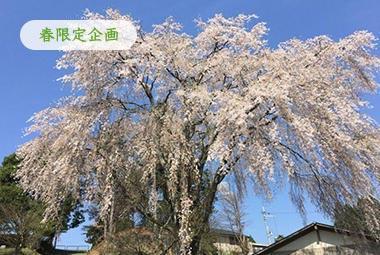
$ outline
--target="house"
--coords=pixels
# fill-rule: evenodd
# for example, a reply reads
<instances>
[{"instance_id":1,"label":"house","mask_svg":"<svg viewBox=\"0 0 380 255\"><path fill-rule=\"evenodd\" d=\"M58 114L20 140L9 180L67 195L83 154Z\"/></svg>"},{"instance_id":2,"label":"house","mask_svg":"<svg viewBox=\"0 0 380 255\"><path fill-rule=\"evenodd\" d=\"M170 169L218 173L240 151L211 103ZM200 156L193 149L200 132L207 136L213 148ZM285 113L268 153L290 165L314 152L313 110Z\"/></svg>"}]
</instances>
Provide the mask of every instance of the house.
<instances>
[{"instance_id":1,"label":"house","mask_svg":"<svg viewBox=\"0 0 380 255\"><path fill-rule=\"evenodd\" d=\"M344 255L352 255L356 254L367 255L380 255L380 244L370 237L357 234L346 230L338 229L333 226L319 223L312 223L274 243L258 252L254 255Z\"/></svg>"},{"instance_id":2,"label":"house","mask_svg":"<svg viewBox=\"0 0 380 255\"><path fill-rule=\"evenodd\" d=\"M215 229L215 228L211 230L211 233L214 237L214 245L217 249L218 250L218 254L224 255L225 254L241 254L241 248L239 244L238 234L232 231L223 229ZM259 244L255 243L251 237L250 236L246 236L244 237L248 239L249 245L250 253L254 253L259 251L266 247L266 245Z\"/></svg>"}]
</instances>

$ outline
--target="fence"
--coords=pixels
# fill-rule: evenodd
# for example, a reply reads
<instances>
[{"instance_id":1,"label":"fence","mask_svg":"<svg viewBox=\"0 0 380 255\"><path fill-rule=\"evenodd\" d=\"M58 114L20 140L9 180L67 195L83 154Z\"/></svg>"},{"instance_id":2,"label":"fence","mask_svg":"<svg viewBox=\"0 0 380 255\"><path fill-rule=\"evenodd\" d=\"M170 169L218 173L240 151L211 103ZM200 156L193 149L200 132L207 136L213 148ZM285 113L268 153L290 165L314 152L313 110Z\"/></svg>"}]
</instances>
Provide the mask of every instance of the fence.
<instances>
[{"instance_id":1,"label":"fence","mask_svg":"<svg viewBox=\"0 0 380 255\"><path fill-rule=\"evenodd\" d=\"M62 250L79 251L87 251L91 248L90 247L89 245L56 245L56 249Z\"/></svg>"}]
</instances>

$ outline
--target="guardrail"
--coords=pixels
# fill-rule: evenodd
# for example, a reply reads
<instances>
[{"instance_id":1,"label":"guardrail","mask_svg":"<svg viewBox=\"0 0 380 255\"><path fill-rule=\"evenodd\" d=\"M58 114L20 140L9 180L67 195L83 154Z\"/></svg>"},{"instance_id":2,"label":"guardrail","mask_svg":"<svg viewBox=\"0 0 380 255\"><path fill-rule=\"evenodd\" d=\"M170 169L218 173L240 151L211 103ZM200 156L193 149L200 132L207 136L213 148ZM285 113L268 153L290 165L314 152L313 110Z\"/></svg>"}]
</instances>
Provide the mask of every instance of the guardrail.
<instances>
[{"instance_id":1,"label":"guardrail","mask_svg":"<svg viewBox=\"0 0 380 255\"><path fill-rule=\"evenodd\" d=\"M90 246L88 245L56 245L56 249L63 250L80 251L86 251L90 250Z\"/></svg>"}]
</instances>

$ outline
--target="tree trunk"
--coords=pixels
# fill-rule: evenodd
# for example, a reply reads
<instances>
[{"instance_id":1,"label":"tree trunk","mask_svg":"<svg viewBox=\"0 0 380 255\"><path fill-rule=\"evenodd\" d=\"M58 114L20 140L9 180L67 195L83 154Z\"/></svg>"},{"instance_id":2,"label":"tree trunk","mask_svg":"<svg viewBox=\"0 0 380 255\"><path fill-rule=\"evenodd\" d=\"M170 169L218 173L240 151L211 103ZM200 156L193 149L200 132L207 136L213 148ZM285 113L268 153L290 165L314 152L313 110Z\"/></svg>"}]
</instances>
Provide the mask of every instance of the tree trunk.
<instances>
[{"instance_id":1,"label":"tree trunk","mask_svg":"<svg viewBox=\"0 0 380 255\"><path fill-rule=\"evenodd\" d=\"M17 255L21 255L21 244L17 244L15 248L15 250L14 254Z\"/></svg>"},{"instance_id":2,"label":"tree trunk","mask_svg":"<svg viewBox=\"0 0 380 255\"><path fill-rule=\"evenodd\" d=\"M201 237L202 236L198 235L194 237L192 241L190 246L191 248L191 254L194 255L198 255L200 250L200 245Z\"/></svg>"},{"instance_id":3,"label":"tree trunk","mask_svg":"<svg viewBox=\"0 0 380 255\"><path fill-rule=\"evenodd\" d=\"M217 173L214 179L211 183L209 187L209 191L204 200L201 206L205 206L204 207L201 214L199 220L196 225L197 226L196 233L190 245L191 249L191 255L200 255L201 247L201 240L203 234L209 232L209 220L212 213L217 191L218 185L222 182L224 178L227 174L227 172L223 173L224 174Z\"/></svg>"}]
</instances>

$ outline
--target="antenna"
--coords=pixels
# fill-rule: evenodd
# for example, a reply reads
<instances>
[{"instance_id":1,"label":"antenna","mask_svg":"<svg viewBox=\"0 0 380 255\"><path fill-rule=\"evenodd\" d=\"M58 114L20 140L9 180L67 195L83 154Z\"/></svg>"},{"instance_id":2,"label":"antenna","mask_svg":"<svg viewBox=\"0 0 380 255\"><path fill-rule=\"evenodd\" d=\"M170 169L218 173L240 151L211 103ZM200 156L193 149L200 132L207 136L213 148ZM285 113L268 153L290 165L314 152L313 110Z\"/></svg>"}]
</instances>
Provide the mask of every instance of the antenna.
<instances>
[{"instance_id":1,"label":"antenna","mask_svg":"<svg viewBox=\"0 0 380 255\"><path fill-rule=\"evenodd\" d=\"M264 224L266 229L266 233L269 245L270 244L274 242L273 236L273 233L270 228L268 221L269 218L273 218L274 216L268 212L266 211L264 207L262 207L262 213Z\"/></svg>"}]
</instances>

